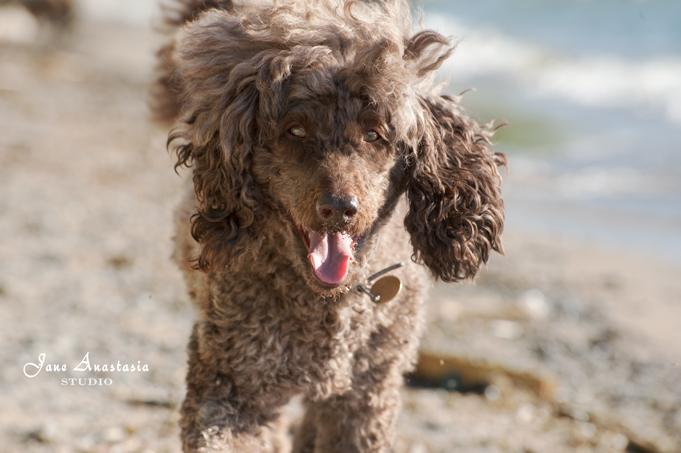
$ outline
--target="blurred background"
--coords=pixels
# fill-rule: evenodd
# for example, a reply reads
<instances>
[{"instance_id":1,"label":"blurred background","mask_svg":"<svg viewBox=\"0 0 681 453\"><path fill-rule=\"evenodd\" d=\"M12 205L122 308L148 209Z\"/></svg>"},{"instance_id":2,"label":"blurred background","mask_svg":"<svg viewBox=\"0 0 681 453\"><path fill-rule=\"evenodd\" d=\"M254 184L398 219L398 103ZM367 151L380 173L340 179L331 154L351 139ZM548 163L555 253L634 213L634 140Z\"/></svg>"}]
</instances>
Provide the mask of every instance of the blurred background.
<instances>
[{"instance_id":1,"label":"blurred background","mask_svg":"<svg viewBox=\"0 0 681 453\"><path fill-rule=\"evenodd\" d=\"M407 380L395 451L399 453L464 452L622 452L675 453L681 450L681 53L681 3L674 1L479 0L471 1L428 1L414 6L424 11L423 25L451 37L458 47L437 75L445 93L456 95L467 90L460 103L481 122L510 123L495 134L496 150L508 154L510 167L502 172L506 208L505 257L495 254L474 284L434 285L419 363ZM178 270L170 263L171 213L187 174L176 175L165 145L167 130L150 122L146 102L157 50L163 38L152 30L159 19L159 6L155 0L0 0L0 351L0 450L11 452L178 452L178 408L184 396L185 347L194 315ZM74 368L88 352L92 363L147 363L149 373L91 373L87 376L113 379L112 386L64 386L61 379L83 377ZM43 352L51 364L67 364L67 372L46 372L30 379L22 373L25 363L36 363ZM294 425L301 412L299 400L284 411Z\"/></svg>"},{"instance_id":2,"label":"blurred background","mask_svg":"<svg viewBox=\"0 0 681 453\"><path fill-rule=\"evenodd\" d=\"M449 88L454 91L474 87L479 91L464 97L463 103L486 119L502 118L512 124L497 135L498 148L513 157L506 193L509 226L556 233L621 248L632 248L679 262L681 255L681 66L681 3L671 0L637 1L611 0L598 1L484 0L477 2L453 1L425 3L425 24L459 40L459 48L442 72L450 78Z\"/></svg>"}]
</instances>

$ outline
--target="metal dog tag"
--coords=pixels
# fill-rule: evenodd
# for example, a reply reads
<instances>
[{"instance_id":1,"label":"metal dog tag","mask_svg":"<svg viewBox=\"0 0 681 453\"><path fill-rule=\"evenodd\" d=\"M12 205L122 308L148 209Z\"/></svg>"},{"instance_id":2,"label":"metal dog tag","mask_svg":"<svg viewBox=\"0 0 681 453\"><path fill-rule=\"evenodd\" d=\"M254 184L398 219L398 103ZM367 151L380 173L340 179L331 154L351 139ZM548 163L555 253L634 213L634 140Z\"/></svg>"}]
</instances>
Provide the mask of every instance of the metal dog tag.
<instances>
[{"instance_id":1,"label":"metal dog tag","mask_svg":"<svg viewBox=\"0 0 681 453\"><path fill-rule=\"evenodd\" d=\"M381 304L388 302L398 295L401 292L402 286L401 280L395 276L389 275L381 278L374 283L369 290L373 295L379 298L374 302Z\"/></svg>"}]
</instances>

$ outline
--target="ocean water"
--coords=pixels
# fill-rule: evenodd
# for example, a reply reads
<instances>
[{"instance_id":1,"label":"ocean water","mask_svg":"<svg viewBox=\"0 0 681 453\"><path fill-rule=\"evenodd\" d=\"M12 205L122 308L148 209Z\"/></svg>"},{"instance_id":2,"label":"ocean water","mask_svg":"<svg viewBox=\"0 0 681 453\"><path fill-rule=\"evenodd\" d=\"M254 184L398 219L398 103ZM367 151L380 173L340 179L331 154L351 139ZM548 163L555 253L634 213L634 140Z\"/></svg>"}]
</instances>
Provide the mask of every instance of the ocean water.
<instances>
[{"instance_id":1,"label":"ocean water","mask_svg":"<svg viewBox=\"0 0 681 453\"><path fill-rule=\"evenodd\" d=\"M508 154L511 164L504 185L509 230L550 233L607 246L646 252L662 259L681 262L681 2L674 0L627 1L623 0L578 1L574 0L484 0L476 1L427 1L423 6L425 27L435 29L459 42L453 57L446 62L439 76L447 83L446 91L457 93L473 87L477 90L464 96L462 103L481 120L500 119L510 122L495 138L497 149Z\"/></svg>"},{"instance_id":2,"label":"ocean water","mask_svg":"<svg viewBox=\"0 0 681 453\"><path fill-rule=\"evenodd\" d=\"M549 233L612 247L642 251L681 263L681 0L444 0L423 2L424 27L438 30L458 43L455 53L440 70L439 78L446 83L445 91L456 94L473 87L477 91L466 94L461 103L483 122L495 119L511 123L496 134L497 149L510 156L510 172L504 175L503 189L506 202L508 231ZM157 0L76 0L80 15L89 19L122 21L147 26L159 18Z\"/></svg>"}]
</instances>

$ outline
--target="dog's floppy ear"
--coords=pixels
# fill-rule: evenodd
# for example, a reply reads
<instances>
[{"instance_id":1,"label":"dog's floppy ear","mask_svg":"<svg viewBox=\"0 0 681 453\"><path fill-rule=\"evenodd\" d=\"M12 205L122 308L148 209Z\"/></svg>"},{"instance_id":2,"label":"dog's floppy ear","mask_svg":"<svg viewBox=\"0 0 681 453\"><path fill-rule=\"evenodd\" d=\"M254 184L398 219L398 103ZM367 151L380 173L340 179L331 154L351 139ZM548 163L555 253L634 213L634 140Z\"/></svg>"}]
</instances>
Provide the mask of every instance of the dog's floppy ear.
<instances>
[{"instance_id":1,"label":"dog's floppy ear","mask_svg":"<svg viewBox=\"0 0 681 453\"><path fill-rule=\"evenodd\" d=\"M448 282L471 278L475 276L481 264L487 262L491 249L503 253L501 240L504 218L504 211L500 188L501 179L497 170L497 165L506 163L505 156L490 151L486 135L476 122L463 114L454 100L447 96L426 95L421 97L425 128L409 162L409 178L407 188L409 211L405 219L405 226L410 234L414 252L412 259L427 266L435 278Z\"/></svg>"},{"instance_id":2,"label":"dog's floppy ear","mask_svg":"<svg viewBox=\"0 0 681 453\"><path fill-rule=\"evenodd\" d=\"M183 143L175 148L178 158L177 166L185 165L193 167L193 181L199 205L197 213L191 218L191 233L202 249L194 264L195 268L207 272L221 272L245 251L260 233L259 229L265 216L262 197L252 175L253 152L259 143L257 119L260 105L257 61L247 59L261 49L249 49L237 23L217 16L218 12L209 12L183 30L176 42L176 48L172 56L172 76L181 89L180 100L181 109L179 126L169 135L169 144L177 139Z\"/></svg>"}]
</instances>

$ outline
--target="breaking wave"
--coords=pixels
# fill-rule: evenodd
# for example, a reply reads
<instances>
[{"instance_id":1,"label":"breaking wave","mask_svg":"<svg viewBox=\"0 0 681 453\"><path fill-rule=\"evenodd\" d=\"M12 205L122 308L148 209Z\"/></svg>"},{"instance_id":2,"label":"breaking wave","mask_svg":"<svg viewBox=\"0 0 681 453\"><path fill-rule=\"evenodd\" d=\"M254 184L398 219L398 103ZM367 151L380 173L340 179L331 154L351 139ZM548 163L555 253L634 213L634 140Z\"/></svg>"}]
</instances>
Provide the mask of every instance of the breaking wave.
<instances>
[{"instance_id":1,"label":"breaking wave","mask_svg":"<svg viewBox=\"0 0 681 453\"><path fill-rule=\"evenodd\" d=\"M568 55L532 42L526 42L507 36L492 28L472 28L451 16L441 14L427 16L424 26L453 37L459 43L453 57L446 62L443 68L452 79L463 80L484 76L491 76L510 80L526 90L542 96L557 98L588 106L614 108L621 107L662 114L670 122L681 125L681 56L675 55L636 60L608 54L596 55Z\"/></svg>"}]
</instances>

